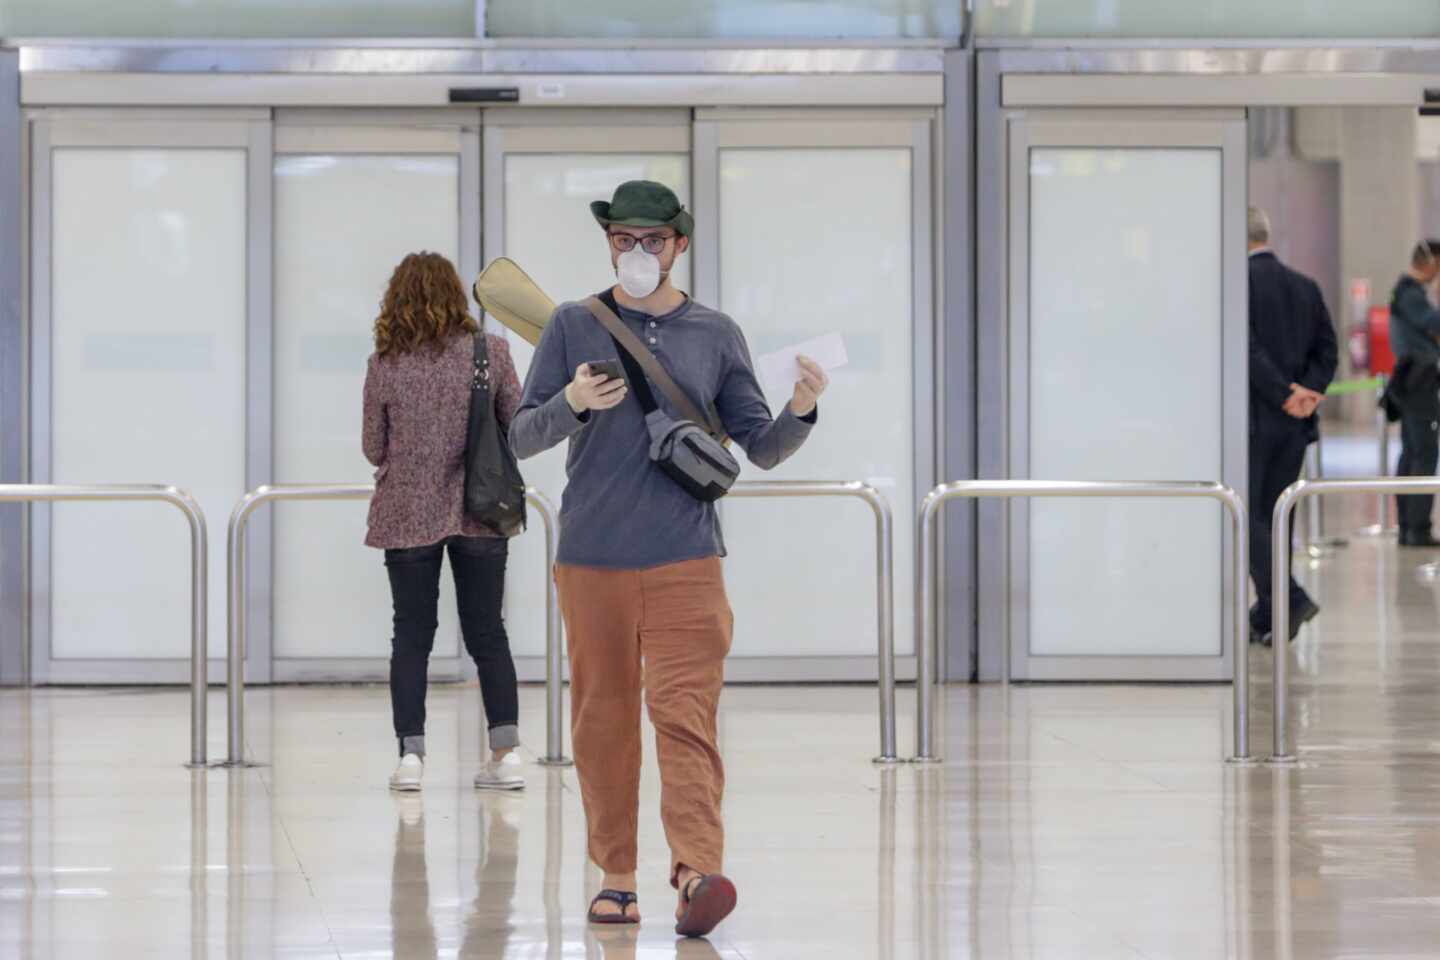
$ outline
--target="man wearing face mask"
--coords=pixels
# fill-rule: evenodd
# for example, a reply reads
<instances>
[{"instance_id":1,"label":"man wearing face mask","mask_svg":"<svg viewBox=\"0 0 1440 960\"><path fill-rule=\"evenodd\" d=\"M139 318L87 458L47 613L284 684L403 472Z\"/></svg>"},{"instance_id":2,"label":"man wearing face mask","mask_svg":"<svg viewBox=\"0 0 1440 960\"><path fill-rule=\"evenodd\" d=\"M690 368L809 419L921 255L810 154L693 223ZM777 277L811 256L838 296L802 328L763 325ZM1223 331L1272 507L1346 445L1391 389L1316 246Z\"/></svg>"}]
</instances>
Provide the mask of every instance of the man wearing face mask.
<instances>
[{"instance_id":1,"label":"man wearing face mask","mask_svg":"<svg viewBox=\"0 0 1440 960\"><path fill-rule=\"evenodd\" d=\"M636 884L641 692L655 728L662 784L661 814L671 851L670 882L679 892L676 932L703 937L734 908L736 889L720 872L723 852L721 809L724 775L716 734L718 704L733 625L720 563L725 551L714 503L700 500L654 463L644 407L655 403L665 415L685 420L683 412L632 363L629 375L647 380L633 391L625 378L608 379L589 365L624 360L618 343L587 304L571 303L558 307L538 346L509 436L518 456L526 458L568 440L567 483L562 504L556 578L566 625L571 669L573 746L586 815L590 857L604 872L604 888L589 907L593 923L639 923ZM694 221L669 187L640 180L620 185L610 202L598 201L590 209L604 232L619 284L598 296L699 410L709 411L758 468L772 469L800 448L817 420L817 400L829 382L821 368L802 358L802 375L786 408L773 417L758 384L743 333L731 318L695 302L671 284L670 272L688 247Z\"/></svg>"}]
</instances>

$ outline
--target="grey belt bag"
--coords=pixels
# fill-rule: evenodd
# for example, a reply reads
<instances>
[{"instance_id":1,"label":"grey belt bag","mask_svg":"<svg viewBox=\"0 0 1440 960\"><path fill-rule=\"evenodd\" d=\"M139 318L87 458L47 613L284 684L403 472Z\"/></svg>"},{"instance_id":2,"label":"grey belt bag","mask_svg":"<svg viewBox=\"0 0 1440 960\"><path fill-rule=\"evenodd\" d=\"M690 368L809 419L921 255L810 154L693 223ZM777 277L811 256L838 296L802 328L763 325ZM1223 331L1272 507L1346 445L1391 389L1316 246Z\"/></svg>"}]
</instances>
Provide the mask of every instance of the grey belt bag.
<instances>
[{"instance_id":1,"label":"grey belt bag","mask_svg":"<svg viewBox=\"0 0 1440 960\"><path fill-rule=\"evenodd\" d=\"M693 497L703 502L714 502L729 492L740 473L740 465L727 448L723 431L716 417L706 417L664 370L653 355L619 319L611 305L593 296L585 304L610 334L615 343L628 380L642 409L651 441L649 455L655 464ZM689 419L677 421L658 407L649 383L652 378L669 399Z\"/></svg>"}]
</instances>

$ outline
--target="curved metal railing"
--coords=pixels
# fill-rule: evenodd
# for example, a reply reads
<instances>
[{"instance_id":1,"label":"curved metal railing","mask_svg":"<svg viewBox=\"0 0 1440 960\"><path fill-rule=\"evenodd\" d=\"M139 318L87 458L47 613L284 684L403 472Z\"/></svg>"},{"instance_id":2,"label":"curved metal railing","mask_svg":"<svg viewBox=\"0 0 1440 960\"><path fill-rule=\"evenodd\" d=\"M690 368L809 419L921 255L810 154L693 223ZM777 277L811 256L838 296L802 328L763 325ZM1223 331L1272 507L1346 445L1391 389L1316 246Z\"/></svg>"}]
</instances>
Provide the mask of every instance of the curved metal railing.
<instances>
[{"instance_id":1,"label":"curved metal railing","mask_svg":"<svg viewBox=\"0 0 1440 960\"><path fill-rule=\"evenodd\" d=\"M262 485L245 495L234 508L229 522L227 545L227 766L244 766L244 657L246 645L245 599L246 595L246 535L249 518L264 504L281 501L367 500L374 494L374 483ZM557 537L556 513L550 501L534 488L527 488L526 498L542 517L545 535L546 579L547 750L540 762L549 765L565 765L570 762L563 754L563 715L560 681L562 662L559 607L554 580L550 573L554 566Z\"/></svg>"},{"instance_id":2,"label":"curved metal railing","mask_svg":"<svg viewBox=\"0 0 1440 960\"><path fill-rule=\"evenodd\" d=\"M938 651L934 612L934 524L944 502L959 498L979 499L986 498L1196 498L1217 500L1230 512L1232 527L1232 571L1234 706L1234 762L1249 761L1247 596L1248 592L1248 535L1246 505L1233 489L1217 482L1098 482L1018 480L982 481L959 481L936 486L926 497L919 511L917 545L918 554L916 594L919 667L918 672L917 753L912 762L933 763L940 759L933 753L934 689ZM1008 679L1010 637L1005 637L1004 668Z\"/></svg>"},{"instance_id":3,"label":"curved metal railing","mask_svg":"<svg viewBox=\"0 0 1440 960\"><path fill-rule=\"evenodd\" d=\"M880 754L875 763L896 763L894 615L893 512L888 501L875 487L858 481L759 481L737 483L728 496L743 498L842 497L859 499L870 505L875 517L877 576L877 648L880 709ZM262 485L239 501L230 518L227 547L227 700L229 765L243 765L244 737L244 692L246 531L249 518L262 505L276 501L360 500L373 496L373 483L337 484ZM553 575L558 537L557 516L552 503L534 488L527 489L527 498L542 516L546 538L546 686L547 752L539 761L548 765L566 765L571 762L563 755L563 652L559 606Z\"/></svg>"},{"instance_id":4,"label":"curved metal railing","mask_svg":"<svg viewBox=\"0 0 1440 960\"><path fill-rule=\"evenodd\" d=\"M1337 480L1299 480L1284 491L1277 502L1273 514L1272 542L1273 560L1272 632L1275 639L1272 748L1271 763L1288 764L1295 760L1288 743L1288 642L1290 619L1288 592L1282 585L1288 584L1292 567L1291 546L1291 522L1295 508L1302 499L1337 493L1374 493L1387 500L1389 494L1440 494L1440 478L1430 477L1401 478L1375 477ZM1382 503L1379 516L1383 527L1388 508Z\"/></svg>"},{"instance_id":5,"label":"curved metal railing","mask_svg":"<svg viewBox=\"0 0 1440 960\"><path fill-rule=\"evenodd\" d=\"M876 520L877 641L879 709L880 719L880 753L873 761L879 764L897 763L896 732L894 616L893 511L887 499L874 487L859 481L756 481L736 483L728 496L747 498L846 497L864 500L871 508Z\"/></svg>"},{"instance_id":6,"label":"curved metal railing","mask_svg":"<svg viewBox=\"0 0 1440 960\"><path fill-rule=\"evenodd\" d=\"M190 766L204 766L207 761L207 714L206 710L207 662L207 528L205 516L197 501L186 491L173 485L125 484L0 484L0 502L77 502L139 501L168 503L181 511L187 519L191 543L190 585L191 599L191 651L190 658L191 736Z\"/></svg>"}]
</instances>

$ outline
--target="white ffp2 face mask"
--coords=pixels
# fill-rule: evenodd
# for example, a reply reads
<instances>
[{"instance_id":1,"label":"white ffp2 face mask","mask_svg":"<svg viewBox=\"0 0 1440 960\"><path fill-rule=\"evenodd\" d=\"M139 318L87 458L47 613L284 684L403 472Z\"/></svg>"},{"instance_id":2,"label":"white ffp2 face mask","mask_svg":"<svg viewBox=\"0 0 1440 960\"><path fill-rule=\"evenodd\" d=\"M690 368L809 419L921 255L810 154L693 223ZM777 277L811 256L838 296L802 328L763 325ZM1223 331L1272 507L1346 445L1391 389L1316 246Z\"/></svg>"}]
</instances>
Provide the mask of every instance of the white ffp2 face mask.
<instances>
[{"instance_id":1,"label":"white ffp2 face mask","mask_svg":"<svg viewBox=\"0 0 1440 960\"><path fill-rule=\"evenodd\" d=\"M646 252L637 244L634 248L619 255L617 262L617 277L622 288L627 295L636 299L642 299L654 293L660 284L662 273L659 259L656 255Z\"/></svg>"}]
</instances>

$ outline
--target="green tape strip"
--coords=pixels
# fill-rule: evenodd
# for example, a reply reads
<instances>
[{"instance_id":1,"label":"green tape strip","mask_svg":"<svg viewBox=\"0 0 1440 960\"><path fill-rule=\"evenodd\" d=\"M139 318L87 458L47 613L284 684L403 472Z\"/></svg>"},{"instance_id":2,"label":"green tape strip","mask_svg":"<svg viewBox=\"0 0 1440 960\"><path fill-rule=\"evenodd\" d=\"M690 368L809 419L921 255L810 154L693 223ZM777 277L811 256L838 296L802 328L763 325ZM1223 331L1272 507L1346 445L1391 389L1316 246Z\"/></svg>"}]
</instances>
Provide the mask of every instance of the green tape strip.
<instances>
[{"instance_id":1,"label":"green tape strip","mask_svg":"<svg viewBox=\"0 0 1440 960\"><path fill-rule=\"evenodd\" d=\"M1326 391L1326 396L1341 396L1365 392L1373 392L1379 389L1382 381L1380 377L1371 377L1373 378L1357 379L1333 382Z\"/></svg>"}]
</instances>

